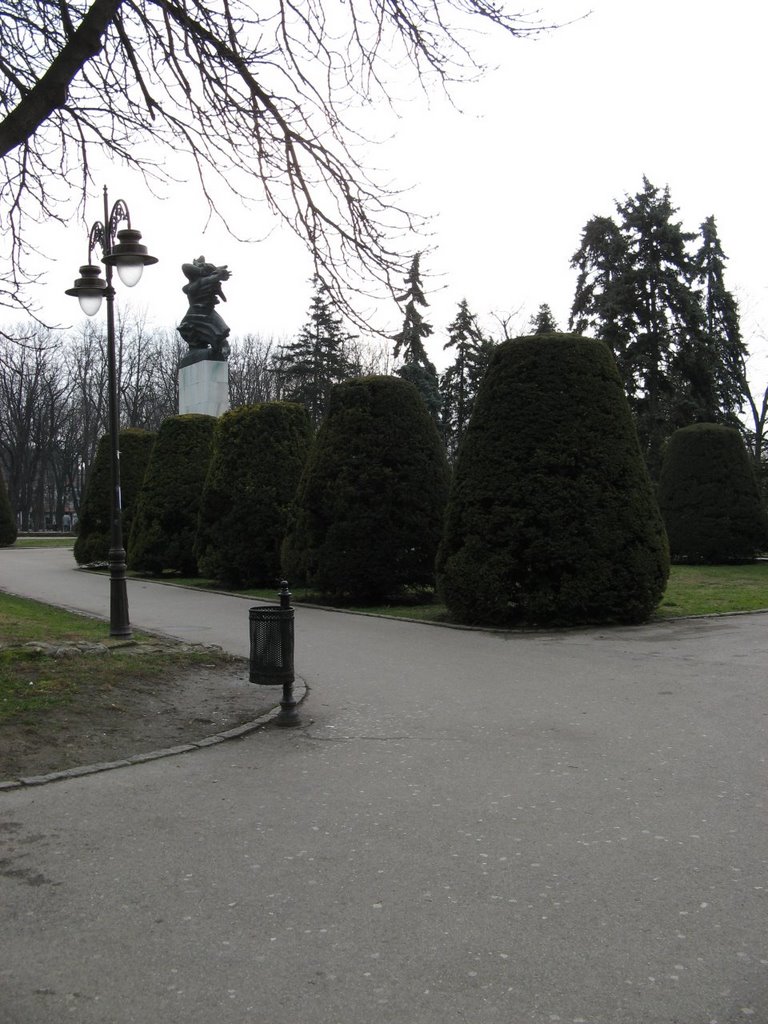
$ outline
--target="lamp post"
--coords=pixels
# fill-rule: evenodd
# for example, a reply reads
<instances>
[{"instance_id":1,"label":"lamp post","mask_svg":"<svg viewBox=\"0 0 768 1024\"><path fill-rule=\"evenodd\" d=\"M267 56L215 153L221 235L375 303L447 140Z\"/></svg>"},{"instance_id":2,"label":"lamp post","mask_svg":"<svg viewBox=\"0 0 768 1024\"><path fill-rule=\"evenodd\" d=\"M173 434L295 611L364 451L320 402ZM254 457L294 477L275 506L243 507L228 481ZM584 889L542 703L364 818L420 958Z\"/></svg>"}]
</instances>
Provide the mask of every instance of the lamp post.
<instances>
[{"instance_id":1,"label":"lamp post","mask_svg":"<svg viewBox=\"0 0 768 1024\"><path fill-rule=\"evenodd\" d=\"M126 584L126 553L123 545L122 526L122 500L120 479L119 422L115 345L113 267L117 268L119 279L128 287L133 287L141 278L144 266L158 262L140 242L141 233L131 227L129 209L122 199L117 200L110 211L106 185L103 190L104 220L95 222L89 232L88 263L80 267L80 276L66 293L78 298L82 310L88 316L96 315L104 298L107 304L108 393L110 449L111 453L111 528L109 558L110 580L110 636L131 637ZM92 254L98 244L102 250L102 262L106 267L106 279L102 278L100 268L92 263ZM118 231L118 223L126 221L128 226Z\"/></svg>"}]
</instances>

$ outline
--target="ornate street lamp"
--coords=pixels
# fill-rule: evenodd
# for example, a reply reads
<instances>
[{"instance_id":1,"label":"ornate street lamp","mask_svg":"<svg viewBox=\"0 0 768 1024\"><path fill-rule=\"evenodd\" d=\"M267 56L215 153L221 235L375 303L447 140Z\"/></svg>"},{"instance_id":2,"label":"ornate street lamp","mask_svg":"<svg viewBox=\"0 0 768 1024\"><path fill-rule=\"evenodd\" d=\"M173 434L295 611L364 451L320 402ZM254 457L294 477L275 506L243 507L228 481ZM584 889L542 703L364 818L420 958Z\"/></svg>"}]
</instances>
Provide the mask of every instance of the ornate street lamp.
<instances>
[{"instance_id":1,"label":"ornate street lamp","mask_svg":"<svg viewBox=\"0 0 768 1024\"><path fill-rule=\"evenodd\" d=\"M111 544L109 552L110 584L110 635L114 637L131 637L126 586L126 557L122 534L122 504L119 456L119 411L116 374L114 312L115 291L112 285L112 271L115 266L122 282L130 288L139 282L144 267L158 262L140 242L141 233L131 227L129 209L123 200L117 200L110 211L106 185L103 190L104 220L93 224L89 234L88 263L80 267L80 276L65 294L77 297L84 313L91 317L98 312L103 298L107 301L108 394L110 430L111 462ZM92 263L92 255L97 244L102 250L102 262L106 267L106 280L102 278L100 268ZM118 223L126 221L128 227L118 230Z\"/></svg>"}]
</instances>

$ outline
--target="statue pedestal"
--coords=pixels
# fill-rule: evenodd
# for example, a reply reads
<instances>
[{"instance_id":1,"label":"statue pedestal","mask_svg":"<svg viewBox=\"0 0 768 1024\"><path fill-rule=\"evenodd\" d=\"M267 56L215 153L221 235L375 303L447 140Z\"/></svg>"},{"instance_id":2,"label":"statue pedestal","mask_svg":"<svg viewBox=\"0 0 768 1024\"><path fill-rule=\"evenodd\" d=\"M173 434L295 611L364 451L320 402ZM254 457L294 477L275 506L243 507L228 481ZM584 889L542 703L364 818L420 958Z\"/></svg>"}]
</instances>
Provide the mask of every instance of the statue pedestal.
<instances>
[{"instance_id":1,"label":"statue pedestal","mask_svg":"<svg viewBox=\"0 0 768 1024\"><path fill-rule=\"evenodd\" d=\"M224 360L203 359L190 365L182 366L179 371L179 414L196 413L218 417L229 410L228 363Z\"/></svg>"}]
</instances>

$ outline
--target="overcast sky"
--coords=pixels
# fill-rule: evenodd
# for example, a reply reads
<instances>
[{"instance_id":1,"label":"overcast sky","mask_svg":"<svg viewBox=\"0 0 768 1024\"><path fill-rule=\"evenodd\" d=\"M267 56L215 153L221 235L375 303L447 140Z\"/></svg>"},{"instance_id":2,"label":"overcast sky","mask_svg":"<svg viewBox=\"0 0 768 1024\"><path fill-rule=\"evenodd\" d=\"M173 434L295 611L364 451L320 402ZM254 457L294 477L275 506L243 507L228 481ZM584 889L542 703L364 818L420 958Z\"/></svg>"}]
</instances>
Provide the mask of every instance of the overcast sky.
<instances>
[{"instance_id":1,"label":"overcast sky","mask_svg":"<svg viewBox=\"0 0 768 1024\"><path fill-rule=\"evenodd\" d=\"M463 86L456 95L461 114L437 97L429 106L414 100L402 105L392 141L376 148L370 159L403 186L411 184L410 206L435 216L432 238L413 238L413 250L431 247L422 264L435 334L428 348L434 361L442 367L445 330L463 297L491 332L495 314L515 314L513 322L523 328L540 303L548 302L561 326L565 328L576 281L569 264L587 219L596 214L613 215L615 201L641 190L643 174L659 187L668 185L685 229L694 230L713 213L728 260L727 284L740 300L745 334L755 357L752 381L763 388L768 376L768 296L765 115L767 70L768 6L749 0L620 0L552 0L541 5L540 18L562 23L591 11L587 18L531 41L486 36L479 45L483 58L498 65L481 83ZM311 263L298 244L277 232L257 245L241 246L216 228L205 233L202 209L184 192L161 204L147 193L140 179L110 172L112 195L125 198L151 252L162 259L134 292L120 291L161 326L175 327L186 309L180 264L202 253L213 263L228 263L234 275L225 288L228 301L221 311L236 337L250 331L290 339L306 319ZM49 248L63 257L51 268L40 311L53 318L79 318L59 293L71 284L86 247L72 224L65 232L52 230ZM401 326L394 304L389 315L393 332ZM89 219L101 217L96 194ZM387 328L386 305L377 322Z\"/></svg>"}]
</instances>

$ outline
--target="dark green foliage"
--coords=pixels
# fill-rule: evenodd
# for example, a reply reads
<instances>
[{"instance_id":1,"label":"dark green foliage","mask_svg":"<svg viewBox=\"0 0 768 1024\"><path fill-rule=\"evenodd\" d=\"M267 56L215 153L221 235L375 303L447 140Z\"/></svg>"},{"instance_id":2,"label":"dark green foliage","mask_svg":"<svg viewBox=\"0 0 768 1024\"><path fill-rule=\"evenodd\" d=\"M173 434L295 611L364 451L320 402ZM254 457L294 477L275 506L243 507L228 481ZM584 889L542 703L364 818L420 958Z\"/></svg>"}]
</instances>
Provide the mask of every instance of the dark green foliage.
<instances>
[{"instance_id":1,"label":"dark green foliage","mask_svg":"<svg viewBox=\"0 0 768 1024\"><path fill-rule=\"evenodd\" d=\"M200 502L210 460L215 417L191 414L171 417L164 421L159 430L139 496L127 547L129 569L145 573L159 574L166 570L176 571L185 576L194 576L198 570L194 550Z\"/></svg>"},{"instance_id":2,"label":"dark green foliage","mask_svg":"<svg viewBox=\"0 0 768 1024\"><path fill-rule=\"evenodd\" d=\"M14 544L17 537L17 529L16 520L11 507L5 479L1 469L0 471L0 547L10 546Z\"/></svg>"},{"instance_id":3,"label":"dark green foliage","mask_svg":"<svg viewBox=\"0 0 768 1024\"><path fill-rule=\"evenodd\" d=\"M326 414L332 386L353 375L355 371L347 354L348 343L352 340L352 336L343 331L341 318L335 315L330 302L328 289L316 276L313 280L314 290L307 322L296 340L281 350L281 372L284 382L284 396L287 400L303 404L308 410L313 426L317 427Z\"/></svg>"},{"instance_id":4,"label":"dark green foliage","mask_svg":"<svg viewBox=\"0 0 768 1024\"><path fill-rule=\"evenodd\" d=\"M713 216L701 224L701 236L683 230L667 188L660 190L644 178L642 190L616 206L617 218L593 217L584 228L581 244L571 263L579 272L570 323L578 333L591 332L608 343L614 354L628 396L644 454L653 478L658 479L664 442L675 429L699 421L734 422L735 411L742 405L745 392L743 361L746 351L740 336L737 305L723 283L725 260Z\"/></svg>"},{"instance_id":5,"label":"dark green foliage","mask_svg":"<svg viewBox=\"0 0 768 1024\"><path fill-rule=\"evenodd\" d=\"M760 552L768 549L768 518L761 501L752 463L738 430L722 425L701 423L674 432L667 445L659 485L659 502L666 525L672 558L693 562L720 563L751 560Z\"/></svg>"},{"instance_id":6,"label":"dark green foliage","mask_svg":"<svg viewBox=\"0 0 768 1024\"><path fill-rule=\"evenodd\" d=\"M346 382L333 388L329 413L318 434L299 489L295 521L284 546L284 568L290 579L301 580L323 592L365 602L385 598L402 587L430 585L434 579L434 560L441 533L449 474L438 432L414 386L398 378L373 376Z\"/></svg>"},{"instance_id":7,"label":"dark green foliage","mask_svg":"<svg viewBox=\"0 0 768 1024\"><path fill-rule=\"evenodd\" d=\"M100 440L88 479L78 524L78 535L74 547L74 554L77 564L108 563L111 544L111 459L109 435L104 435ZM119 437L123 545L129 536L138 497L156 437L154 432L130 428L120 431Z\"/></svg>"},{"instance_id":8,"label":"dark green foliage","mask_svg":"<svg viewBox=\"0 0 768 1024\"><path fill-rule=\"evenodd\" d=\"M421 397L431 417L436 424L440 422L442 403L439 384L439 379L435 367L428 360L426 365L413 362L407 362L396 371L398 377L414 386Z\"/></svg>"},{"instance_id":9,"label":"dark green foliage","mask_svg":"<svg viewBox=\"0 0 768 1024\"><path fill-rule=\"evenodd\" d=\"M423 317L417 306L428 306L423 290L420 274L420 253L415 253L408 273L404 280L408 287L405 293L397 297L398 303L405 303L402 330L392 338L395 342L394 355L396 359L401 353L405 363L395 372L404 380L414 385L424 401L431 416L437 424L440 419L441 401L437 371L427 355L423 342L433 333L433 328Z\"/></svg>"},{"instance_id":10,"label":"dark green foliage","mask_svg":"<svg viewBox=\"0 0 768 1024\"><path fill-rule=\"evenodd\" d=\"M400 303L405 303L403 327L399 333L393 337L395 344L394 354L396 358L402 354L404 362L422 363L428 362L423 342L433 333L433 328L423 317L417 306L428 306L423 290L420 273L420 253L415 253L409 271L404 280L408 289L396 299Z\"/></svg>"},{"instance_id":11,"label":"dark green foliage","mask_svg":"<svg viewBox=\"0 0 768 1024\"><path fill-rule=\"evenodd\" d=\"M742 339L737 301L725 285L724 276L727 259L720 243L714 216L710 216L702 224L700 230L701 245L695 256L697 279L701 287L704 312L704 334L701 352L706 390L712 415L703 418L714 420L720 414L726 419L734 420L743 405L746 391L745 364L747 349Z\"/></svg>"},{"instance_id":12,"label":"dark green foliage","mask_svg":"<svg viewBox=\"0 0 768 1024\"><path fill-rule=\"evenodd\" d=\"M540 305L536 313L531 319L531 332L535 335L545 335L554 333L558 333L560 329L548 304L545 303Z\"/></svg>"},{"instance_id":13,"label":"dark green foliage","mask_svg":"<svg viewBox=\"0 0 768 1024\"><path fill-rule=\"evenodd\" d=\"M441 415L441 429L449 459L454 459L469 422L477 391L488 364L494 343L483 337L474 316L469 310L466 300L461 301L455 320L448 327L449 337L443 349L454 349L455 356L453 364L447 368L440 380L440 391L442 404Z\"/></svg>"},{"instance_id":14,"label":"dark green foliage","mask_svg":"<svg viewBox=\"0 0 768 1024\"><path fill-rule=\"evenodd\" d=\"M571 335L540 335L503 342L495 351L476 400L474 412L457 460L438 564L438 582L450 612L462 622L504 626L520 620L541 624L572 624L596 622L641 622L649 617L663 594L670 568L664 531L615 364L605 344Z\"/></svg>"},{"instance_id":15,"label":"dark green foliage","mask_svg":"<svg viewBox=\"0 0 768 1024\"><path fill-rule=\"evenodd\" d=\"M200 573L234 587L247 587L274 583L280 576L280 548L297 487L308 453L312 431L307 409L294 403L274 402L241 407L226 413L216 423L210 467L203 492L196 549Z\"/></svg>"}]
</instances>

